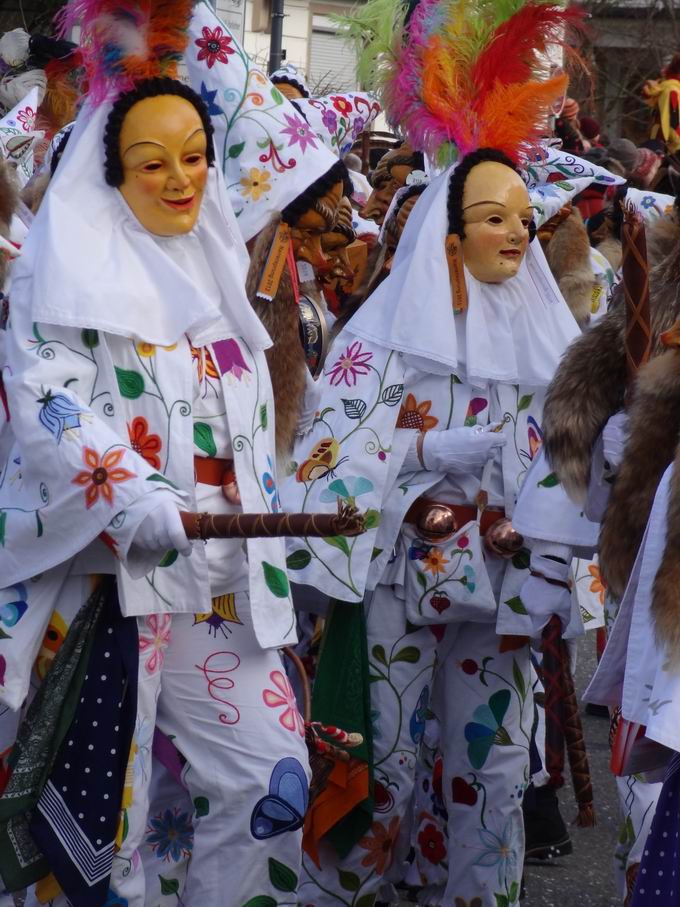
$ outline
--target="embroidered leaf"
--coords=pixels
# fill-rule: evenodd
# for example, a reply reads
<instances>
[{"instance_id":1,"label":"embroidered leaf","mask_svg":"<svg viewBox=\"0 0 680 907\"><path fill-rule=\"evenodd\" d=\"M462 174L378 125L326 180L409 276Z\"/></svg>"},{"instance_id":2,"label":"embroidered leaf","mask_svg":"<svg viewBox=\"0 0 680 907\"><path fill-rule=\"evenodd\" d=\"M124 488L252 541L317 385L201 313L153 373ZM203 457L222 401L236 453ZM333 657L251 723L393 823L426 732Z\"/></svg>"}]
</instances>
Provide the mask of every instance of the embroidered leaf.
<instances>
[{"instance_id":1,"label":"embroidered leaf","mask_svg":"<svg viewBox=\"0 0 680 907\"><path fill-rule=\"evenodd\" d=\"M526 688L524 678L517 662L515 658L513 658L513 665L512 669L514 682L521 699L523 700L526 696Z\"/></svg>"},{"instance_id":2,"label":"embroidered leaf","mask_svg":"<svg viewBox=\"0 0 680 907\"><path fill-rule=\"evenodd\" d=\"M355 907L374 907L376 899L376 893L372 894L367 894L358 899L356 903Z\"/></svg>"},{"instance_id":3,"label":"embroidered leaf","mask_svg":"<svg viewBox=\"0 0 680 907\"><path fill-rule=\"evenodd\" d=\"M495 893L496 903L496 907L510 907L510 903L508 897L503 894Z\"/></svg>"},{"instance_id":4,"label":"embroidered leaf","mask_svg":"<svg viewBox=\"0 0 680 907\"><path fill-rule=\"evenodd\" d=\"M144 380L141 374L132 370L125 370L115 366L116 375L119 389L122 396L128 399L136 399L140 397L144 391Z\"/></svg>"},{"instance_id":5,"label":"embroidered leaf","mask_svg":"<svg viewBox=\"0 0 680 907\"><path fill-rule=\"evenodd\" d=\"M268 860L268 865L269 877L273 887L279 891L286 892L292 892L296 891L298 883L298 878L295 872L289 867L275 859L270 857Z\"/></svg>"},{"instance_id":6,"label":"embroidered leaf","mask_svg":"<svg viewBox=\"0 0 680 907\"><path fill-rule=\"evenodd\" d=\"M260 419L260 424L262 429L265 430L267 429L268 421L267 408L267 404L263 403L260 407L259 413Z\"/></svg>"},{"instance_id":7,"label":"embroidered leaf","mask_svg":"<svg viewBox=\"0 0 680 907\"><path fill-rule=\"evenodd\" d=\"M272 897L264 895L258 895L246 902L242 907L277 907L277 901Z\"/></svg>"},{"instance_id":8,"label":"embroidered leaf","mask_svg":"<svg viewBox=\"0 0 680 907\"><path fill-rule=\"evenodd\" d=\"M542 480L537 483L538 487L553 488L559 484L559 480L556 474L553 472L548 475Z\"/></svg>"},{"instance_id":9,"label":"embroidered leaf","mask_svg":"<svg viewBox=\"0 0 680 907\"><path fill-rule=\"evenodd\" d=\"M6 511L0 511L0 543L4 548L5 540L5 535L6 519L7 515Z\"/></svg>"},{"instance_id":10,"label":"embroidered leaf","mask_svg":"<svg viewBox=\"0 0 680 907\"><path fill-rule=\"evenodd\" d=\"M419 572L415 575L417 576L417 580L423 589L427 589L427 581L423 573Z\"/></svg>"},{"instance_id":11,"label":"embroidered leaf","mask_svg":"<svg viewBox=\"0 0 680 907\"><path fill-rule=\"evenodd\" d=\"M522 570L528 569L530 565L530 553L528 549L522 547L512 558L512 565L515 569Z\"/></svg>"},{"instance_id":12,"label":"embroidered leaf","mask_svg":"<svg viewBox=\"0 0 680 907\"><path fill-rule=\"evenodd\" d=\"M203 796L200 796L195 798L193 802L194 804L196 817L201 817L205 816L209 814L209 799Z\"/></svg>"},{"instance_id":13,"label":"embroidered leaf","mask_svg":"<svg viewBox=\"0 0 680 907\"><path fill-rule=\"evenodd\" d=\"M582 620L584 624L594 619L594 615L590 613L582 606L580 606L580 611Z\"/></svg>"},{"instance_id":14,"label":"embroidered leaf","mask_svg":"<svg viewBox=\"0 0 680 907\"><path fill-rule=\"evenodd\" d=\"M528 613L520 597L516 596L504 602L515 613L519 615L527 615Z\"/></svg>"},{"instance_id":15,"label":"embroidered leaf","mask_svg":"<svg viewBox=\"0 0 680 907\"><path fill-rule=\"evenodd\" d=\"M81 339L84 346L89 349L93 349L99 345L99 338L98 331L91 329L83 329L81 332Z\"/></svg>"},{"instance_id":16,"label":"embroidered leaf","mask_svg":"<svg viewBox=\"0 0 680 907\"><path fill-rule=\"evenodd\" d=\"M375 660L379 662L385 666L387 666L387 661L384 647L379 644L375 644L372 649L372 654Z\"/></svg>"},{"instance_id":17,"label":"embroidered leaf","mask_svg":"<svg viewBox=\"0 0 680 907\"><path fill-rule=\"evenodd\" d=\"M129 833L129 825L128 810L124 808L123 813L123 825L122 832L121 841L125 841Z\"/></svg>"},{"instance_id":18,"label":"embroidered leaf","mask_svg":"<svg viewBox=\"0 0 680 907\"><path fill-rule=\"evenodd\" d=\"M406 662L411 664L415 664L419 661L421 653L417 647L413 646L407 646L399 651L392 659L392 662Z\"/></svg>"},{"instance_id":19,"label":"embroidered leaf","mask_svg":"<svg viewBox=\"0 0 680 907\"><path fill-rule=\"evenodd\" d=\"M361 886L361 881L358 875L352 872L340 869L338 869L339 882L342 888L347 891L358 891Z\"/></svg>"},{"instance_id":20,"label":"embroidered leaf","mask_svg":"<svg viewBox=\"0 0 680 907\"><path fill-rule=\"evenodd\" d=\"M364 523L366 530L374 528L380 524L380 512L372 508L367 510L364 516Z\"/></svg>"},{"instance_id":21,"label":"embroidered leaf","mask_svg":"<svg viewBox=\"0 0 680 907\"><path fill-rule=\"evenodd\" d=\"M394 384L384 389L381 396L380 401L386 405L392 407L397 405L400 403L403 396L403 384Z\"/></svg>"},{"instance_id":22,"label":"embroidered leaf","mask_svg":"<svg viewBox=\"0 0 680 907\"><path fill-rule=\"evenodd\" d=\"M266 584L269 589L276 597L283 598L287 598L289 594L289 584L287 576L283 570L262 560L262 565Z\"/></svg>"},{"instance_id":23,"label":"embroidered leaf","mask_svg":"<svg viewBox=\"0 0 680 907\"><path fill-rule=\"evenodd\" d=\"M228 156L230 159L234 159L240 156L245 146L245 142L241 142L233 145L229 148L228 152Z\"/></svg>"},{"instance_id":24,"label":"embroidered leaf","mask_svg":"<svg viewBox=\"0 0 680 907\"><path fill-rule=\"evenodd\" d=\"M288 570L301 570L308 566L311 560L311 556L310 552L304 549L298 549L290 554L287 558L286 563Z\"/></svg>"},{"instance_id":25,"label":"embroidered leaf","mask_svg":"<svg viewBox=\"0 0 680 907\"><path fill-rule=\"evenodd\" d=\"M35 514L36 518L36 522L37 536L38 538L42 537L43 533L43 524L40 515L37 510Z\"/></svg>"},{"instance_id":26,"label":"embroidered leaf","mask_svg":"<svg viewBox=\"0 0 680 907\"><path fill-rule=\"evenodd\" d=\"M0 627L0 640L5 639L10 639L13 637L12 636L8 634Z\"/></svg>"},{"instance_id":27,"label":"embroidered leaf","mask_svg":"<svg viewBox=\"0 0 680 907\"><path fill-rule=\"evenodd\" d=\"M533 399L534 393L524 395L520 398L517 411L518 413L522 411L527 409L530 405Z\"/></svg>"},{"instance_id":28,"label":"embroidered leaf","mask_svg":"<svg viewBox=\"0 0 680 907\"><path fill-rule=\"evenodd\" d=\"M161 889L162 896L179 895L179 881L176 879L167 878L159 874L159 878Z\"/></svg>"},{"instance_id":29,"label":"embroidered leaf","mask_svg":"<svg viewBox=\"0 0 680 907\"><path fill-rule=\"evenodd\" d=\"M519 893L519 884L515 879L510 886L508 892L509 899L511 904L517 900Z\"/></svg>"},{"instance_id":30,"label":"embroidered leaf","mask_svg":"<svg viewBox=\"0 0 680 907\"><path fill-rule=\"evenodd\" d=\"M283 97L280 91L274 86L271 90L271 95L272 99L277 106L280 106L283 102Z\"/></svg>"},{"instance_id":31,"label":"embroidered leaf","mask_svg":"<svg viewBox=\"0 0 680 907\"><path fill-rule=\"evenodd\" d=\"M173 488L178 488L175 484L160 473L154 473L146 477L146 481L150 481L159 482L169 485Z\"/></svg>"},{"instance_id":32,"label":"embroidered leaf","mask_svg":"<svg viewBox=\"0 0 680 907\"><path fill-rule=\"evenodd\" d=\"M315 421L320 421L324 419L329 412L335 411L334 407L328 407L324 408L319 414Z\"/></svg>"},{"instance_id":33,"label":"embroidered leaf","mask_svg":"<svg viewBox=\"0 0 680 907\"><path fill-rule=\"evenodd\" d=\"M374 547L371 556L371 562L375 560L376 558L380 556L384 549Z\"/></svg>"},{"instance_id":34,"label":"embroidered leaf","mask_svg":"<svg viewBox=\"0 0 680 907\"><path fill-rule=\"evenodd\" d=\"M178 556L178 551L175 549L170 549L164 556L160 562L158 566L162 568L169 567L177 560Z\"/></svg>"},{"instance_id":35,"label":"embroidered leaf","mask_svg":"<svg viewBox=\"0 0 680 907\"><path fill-rule=\"evenodd\" d=\"M207 423L201 422L195 422L193 431L195 444L198 448L206 453L208 457L215 457L217 452L212 429Z\"/></svg>"},{"instance_id":36,"label":"embroidered leaf","mask_svg":"<svg viewBox=\"0 0 680 907\"><path fill-rule=\"evenodd\" d=\"M348 557L350 555L348 542L344 536L333 536L331 537L324 537L323 541L327 544L340 550Z\"/></svg>"},{"instance_id":37,"label":"embroidered leaf","mask_svg":"<svg viewBox=\"0 0 680 907\"><path fill-rule=\"evenodd\" d=\"M37 323L34 322L32 326L34 336L38 342L42 343L46 342L39 332Z\"/></svg>"},{"instance_id":38,"label":"embroidered leaf","mask_svg":"<svg viewBox=\"0 0 680 907\"><path fill-rule=\"evenodd\" d=\"M356 420L360 420L364 416L367 407L366 404L363 400L359 399L348 400L343 398L342 401L344 408L345 414L349 419Z\"/></svg>"}]
</instances>

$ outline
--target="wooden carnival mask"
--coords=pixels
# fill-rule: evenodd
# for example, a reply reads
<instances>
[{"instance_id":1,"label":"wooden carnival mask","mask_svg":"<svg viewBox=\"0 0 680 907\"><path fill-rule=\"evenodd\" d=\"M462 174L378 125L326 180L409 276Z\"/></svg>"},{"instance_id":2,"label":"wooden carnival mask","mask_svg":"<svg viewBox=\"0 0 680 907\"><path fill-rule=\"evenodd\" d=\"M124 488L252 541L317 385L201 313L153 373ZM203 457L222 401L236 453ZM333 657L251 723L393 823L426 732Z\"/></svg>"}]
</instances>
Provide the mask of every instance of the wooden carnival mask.
<instances>
[{"instance_id":1,"label":"wooden carnival mask","mask_svg":"<svg viewBox=\"0 0 680 907\"><path fill-rule=\"evenodd\" d=\"M124 178L119 190L138 221L151 233L161 236L172 236L188 233L194 226L198 217L208 176L207 137L201 118L192 103L176 95L166 94L143 99L134 104L124 118L120 132L119 145Z\"/></svg>"},{"instance_id":2,"label":"wooden carnival mask","mask_svg":"<svg viewBox=\"0 0 680 907\"><path fill-rule=\"evenodd\" d=\"M388 151L380 160L373 174L372 180L373 190L361 212L361 216L378 224L382 225L391 202L398 189L406 185L408 177L418 166L418 161L412 148L404 143L400 147Z\"/></svg>"},{"instance_id":3,"label":"wooden carnival mask","mask_svg":"<svg viewBox=\"0 0 680 907\"><path fill-rule=\"evenodd\" d=\"M321 236L332 228L336 220L343 193L343 183L340 181L335 184L322 196L314 201L310 208L301 215L292 226L291 235L295 259L309 262L315 269L324 270L329 266L322 249Z\"/></svg>"}]
</instances>

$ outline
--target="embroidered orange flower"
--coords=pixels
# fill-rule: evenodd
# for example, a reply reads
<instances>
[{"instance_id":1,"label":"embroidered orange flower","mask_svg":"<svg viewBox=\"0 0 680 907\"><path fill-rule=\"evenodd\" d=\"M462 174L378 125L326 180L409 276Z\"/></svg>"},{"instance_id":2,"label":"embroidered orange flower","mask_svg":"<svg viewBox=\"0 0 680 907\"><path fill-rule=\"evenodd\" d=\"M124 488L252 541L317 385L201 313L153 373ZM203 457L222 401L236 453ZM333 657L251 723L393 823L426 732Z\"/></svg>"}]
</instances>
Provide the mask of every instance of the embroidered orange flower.
<instances>
[{"instance_id":1,"label":"embroidered orange flower","mask_svg":"<svg viewBox=\"0 0 680 907\"><path fill-rule=\"evenodd\" d=\"M405 402L401 406L397 423L397 427L425 431L435 427L438 423L438 418L428 415L433 404L428 400L418 403L413 394L408 393Z\"/></svg>"},{"instance_id":2,"label":"embroidered orange flower","mask_svg":"<svg viewBox=\"0 0 680 907\"><path fill-rule=\"evenodd\" d=\"M594 564L590 564L588 567L588 571L594 580L590 583L589 591L599 595L600 604L604 605L605 600L606 586L601 576L600 568Z\"/></svg>"},{"instance_id":3,"label":"embroidered orange flower","mask_svg":"<svg viewBox=\"0 0 680 907\"><path fill-rule=\"evenodd\" d=\"M433 577L446 572L445 568L449 561L444 555L442 549L433 546L423 558L424 570L431 572Z\"/></svg>"},{"instance_id":4,"label":"embroidered orange flower","mask_svg":"<svg viewBox=\"0 0 680 907\"><path fill-rule=\"evenodd\" d=\"M131 424L128 424L128 431L132 448L146 460L154 469L159 470L161 467L161 461L158 455L162 446L161 438L158 434L149 433L149 428L147 420L143 417L139 416L134 418Z\"/></svg>"},{"instance_id":5,"label":"embroidered orange flower","mask_svg":"<svg viewBox=\"0 0 680 907\"><path fill-rule=\"evenodd\" d=\"M199 383L202 383L204 377L219 379L220 376L208 348L204 347L198 348L191 345L192 360L196 361L197 365L198 379Z\"/></svg>"},{"instance_id":6,"label":"embroidered orange flower","mask_svg":"<svg viewBox=\"0 0 680 907\"><path fill-rule=\"evenodd\" d=\"M362 865L366 867L375 866L376 875L380 876L388 869L391 864L393 856L393 851L399 832L400 819L397 815L391 819L388 827L379 822L373 822L371 828L371 834L360 839L359 846L369 851L362 859Z\"/></svg>"},{"instance_id":7,"label":"embroidered orange flower","mask_svg":"<svg viewBox=\"0 0 680 907\"><path fill-rule=\"evenodd\" d=\"M105 454L101 459L97 451L84 446L83 453L83 460L88 470L82 471L73 479L71 483L86 487L85 496L87 509L91 508L98 500L101 495L111 507L114 499L113 484L121 483L137 476L135 474L124 468L118 466L124 454L124 449L112 450Z\"/></svg>"},{"instance_id":8,"label":"embroidered orange flower","mask_svg":"<svg viewBox=\"0 0 680 907\"><path fill-rule=\"evenodd\" d=\"M135 344L136 351L140 357L147 358L155 356L156 352L156 345L143 341L141 341ZM174 351L177 347L177 343L171 345L161 347L166 351Z\"/></svg>"},{"instance_id":9,"label":"embroidered orange flower","mask_svg":"<svg viewBox=\"0 0 680 907\"><path fill-rule=\"evenodd\" d=\"M261 170L258 168L250 168L249 176L240 178L240 192L246 197L250 196L254 202L257 202L263 194L271 191L271 174L266 170Z\"/></svg>"}]
</instances>

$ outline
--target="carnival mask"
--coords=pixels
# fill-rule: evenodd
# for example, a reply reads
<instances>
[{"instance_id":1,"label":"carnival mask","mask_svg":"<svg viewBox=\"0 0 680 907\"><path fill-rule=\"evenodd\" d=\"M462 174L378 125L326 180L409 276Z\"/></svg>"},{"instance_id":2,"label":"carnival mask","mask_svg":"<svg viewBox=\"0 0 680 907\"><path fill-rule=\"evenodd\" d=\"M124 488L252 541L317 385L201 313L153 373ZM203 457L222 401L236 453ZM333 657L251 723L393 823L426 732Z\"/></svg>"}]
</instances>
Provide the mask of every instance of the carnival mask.
<instances>
[{"instance_id":1,"label":"carnival mask","mask_svg":"<svg viewBox=\"0 0 680 907\"><path fill-rule=\"evenodd\" d=\"M391 201L398 189L406 185L409 174L416 168L417 164L413 150L406 143L386 153L380 160L373 174L372 182L373 190L361 212L362 217L381 225L389 208Z\"/></svg>"},{"instance_id":2,"label":"carnival mask","mask_svg":"<svg viewBox=\"0 0 680 907\"><path fill-rule=\"evenodd\" d=\"M120 191L135 217L151 234L162 236L172 236L188 233L194 226L198 217L208 175L207 138L201 118L190 102L176 95L160 95L141 100L133 105L125 117L121 129L119 143L124 178Z\"/></svg>"},{"instance_id":3,"label":"carnival mask","mask_svg":"<svg viewBox=\"0 0 680 907\"><path fill-rule=\"evenodd\" d=\"M463 194L463 213L465 236L462 242L463 259L468 270L477 280L486 283L500 283L516 275L526 252L529 240L529 226L532 220L533 213L527 189L520 176L507 165L491 161L485 161L473 167L466 179Z\"/></svg>"},{"instance_id":4,"label":"carnival mask","mask_svg":"<svg viewBox=\"0 0 680 907\"><path fill-rule=\"evenodd\" d=\"M329 266L321 245L321 235L330 230L335 222L343 193L343 184L341 180L334 185L321 197L314 202L311 207L300 216L292 227L291 235L295 259L309 262L315 268L323 270Z\"/></svg>"}]
</instances>

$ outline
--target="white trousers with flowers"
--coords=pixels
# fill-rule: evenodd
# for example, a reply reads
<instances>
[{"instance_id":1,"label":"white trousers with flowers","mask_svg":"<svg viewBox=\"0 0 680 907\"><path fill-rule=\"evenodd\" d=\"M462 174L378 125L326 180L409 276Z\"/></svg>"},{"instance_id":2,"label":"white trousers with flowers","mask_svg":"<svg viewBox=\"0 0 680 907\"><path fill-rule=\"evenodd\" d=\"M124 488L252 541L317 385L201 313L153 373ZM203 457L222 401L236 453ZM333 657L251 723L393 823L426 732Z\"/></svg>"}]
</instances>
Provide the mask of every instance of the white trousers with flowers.
<instances>
[{"instance_id":1,"label":"white trousers with flowers","mask_svg":"<svg viewBox=\"0 0 680 907\"><path fill-rule=\"evenodd\" d=\"M529 778L529 748L533 713L528 646L507 654L499 651L500 640L493 625L468 623L416 628L406 622L404 605L389 586L378 586L366 609L375 759L375 807L372 827L342 861L329 845L322 848L320 869L305 856L299 897L301 903L318 907L370 907L376 897L390 899L389 883L401 881L408 870L404 860L413 841L419 867L436 867L440 885L428 903L434 905L473 904L477 907L518 904L524 845L522 798ZM417 756L429 716L434 682L434 709L440 721L441 764L433 779L419 778L427 787L414 798ZM427 872L423 871L421 883L428 884Z\"/></svg>"}]
</instances>

